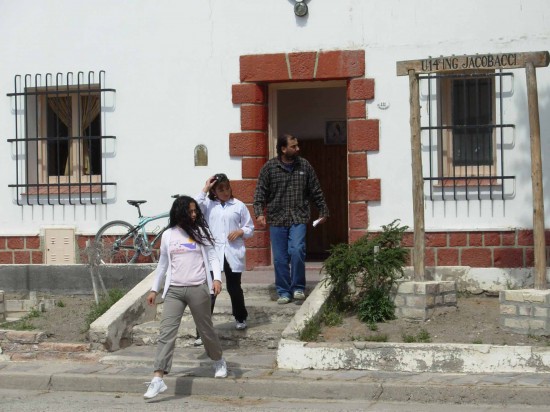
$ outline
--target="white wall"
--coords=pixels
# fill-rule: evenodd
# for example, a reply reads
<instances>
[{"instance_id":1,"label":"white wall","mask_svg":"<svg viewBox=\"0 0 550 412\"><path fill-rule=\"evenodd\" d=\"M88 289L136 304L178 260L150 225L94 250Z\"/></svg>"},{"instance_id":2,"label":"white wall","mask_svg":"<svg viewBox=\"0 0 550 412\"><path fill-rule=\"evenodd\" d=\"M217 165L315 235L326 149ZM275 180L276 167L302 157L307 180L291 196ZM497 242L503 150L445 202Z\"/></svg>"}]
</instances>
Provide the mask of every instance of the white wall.
<instances>
[{"instance_id":1,"label":"white wall","mask_svg":"<svg viewBox=\"0 0 550 412\"><path fill-rule=\"evenodd\" d=\"M207 0L120 1L106 0L0 0L0 54L2 58L0 70L0 135L4 140L4 150L0 150L0 235L37 234L42 226L53 224L74 225L79 233L94 233L101 224L116 217L134 221L135 212L124 200L130 198L148 199L144 212L155 213L169 209L173 192L195 194L209 175L224 170L232 179L240 179L240 160L228 156L228 134L240 131L240 110L231 103L231 85L239 83L239 55L341 49L364 49L366 53L366 76L376 80L376 97L367 107L369 118L381 119L380 152L368 155L369 176L382 179L382 203L369 206L369 226L376 228L396 218L412 226L408 79L395 76L395 61L442 55L531 51L548 49L550 3L544 0L466 0L458 2L391 0L316 0L309 3L309 17L302 19L293 15L293 1ZM115 157L109 160L107 180L117 182L117 200L107 206L17 206L8 185L15 182L15 165L7 139L14 137L14 123L7 94L12 92L14 75L76 71L106 70L108 87L116 88L116 108L107 118L107 133L117 136ZM502 228L531 226L531 209L528 132L528 118L524 98L518 98L514 113L518 146L509 160L518 182L516 196L507 202L457 204L450 202L426 205L426 228ZM543 162L548 163L550 120L550 68L537 70L543 141ZM194 168L193 148L201 142L209 148L209 167ZM519 72L515 82L517 96L525 95L525 82ZM389 102L390 108L382 111L376 106L381 102ZM550 190L546 176L545 187L547 201ZM544 175L550 176L550 170L545 165Z\"/></svg>"}]
</instances>

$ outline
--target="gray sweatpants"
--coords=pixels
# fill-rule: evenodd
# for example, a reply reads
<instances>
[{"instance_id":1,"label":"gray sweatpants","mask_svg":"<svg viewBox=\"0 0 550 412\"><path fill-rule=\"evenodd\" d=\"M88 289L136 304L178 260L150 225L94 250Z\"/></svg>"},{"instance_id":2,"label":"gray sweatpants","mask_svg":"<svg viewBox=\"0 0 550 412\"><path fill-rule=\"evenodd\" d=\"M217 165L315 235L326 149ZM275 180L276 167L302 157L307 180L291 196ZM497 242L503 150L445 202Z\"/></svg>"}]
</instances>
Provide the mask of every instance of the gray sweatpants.
<instances>
[{"instance_id":1,"label":"gray sweatpants","mask_svg":"<svg viewBox=\"0 0 550 412\"><path fill-rule=\"evenodd\" d=\"M220 342L213 326L211 314L211 301L210 292L206 283L198 286L170 286L164 300L162 317L161 321L154 366L154 371L160 370L169 373L172 363L177 334L185 308L189 306L194 321L202 339L207 354L212 360L216 361L222 359L222 351Z\"/></svg>"}]
</instances>

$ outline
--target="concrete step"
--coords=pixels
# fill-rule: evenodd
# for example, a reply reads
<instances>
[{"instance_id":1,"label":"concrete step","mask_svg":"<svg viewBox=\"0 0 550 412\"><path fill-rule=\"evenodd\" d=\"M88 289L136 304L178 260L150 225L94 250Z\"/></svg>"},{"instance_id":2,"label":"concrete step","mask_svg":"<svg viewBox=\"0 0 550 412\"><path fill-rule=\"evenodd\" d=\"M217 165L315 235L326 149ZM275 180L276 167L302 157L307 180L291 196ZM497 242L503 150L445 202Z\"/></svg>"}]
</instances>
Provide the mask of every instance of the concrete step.
<instances>
[{"instance_id":1,"label":"concrete step","mask_svg":"<svg viewBox=\"0 0 550 412\"><path fill-rule=\"evenodd\" d=\"M228 364L228 368L235 372L240 371L239 376L245 371L261 371L272 370L276 364L276 350L261 348L243 353L243 351L238 349L224 348L223 356ZM131 346L108 354L99 359L99 363L106 365L113 365L125 368L145 368L152 370L154 362L156 348L153 346ZM187 370L190 368L197 370L201 368L205 369L204 377L211 377L212 362L207 356L203 347L192 347L188 348L176 348L174 352L171 375L179 374L183 369Z\"/></svg>"},{"instance_id":2,"label":"concrete step","mask_svg":"<svg viewBox=\"0 0 550 412\"><path fill-rule=\"evenodd\" d=\"M249 306L249 301L251 306L256 305L251 302L275 302L278 298L277 292L274 284L242 284L242 287L247 307ZM216 306L221 306L226 304L230 305L230 296L225 288L220 295L216 298ZM319 281L308 281L306 284L306 295L309 295ZM162 302L157 307L157 318L160 318L162 311Z\"/></svg>"},{"instance_id":3,"label":"concrete step","mask_svg":"<svg viewBox=\"0 0 550 412\"><path fill-rule=\"evenodd\" d=\"M295 304L285 305L278 305L276 301L278 297L274 284L248 284L243 286L246 307L250 318L256 317L260 320L278 321L282 318L286 318L293 315L298 309ZM230 297L227 291L222 291L222 293L217 297L213 315L220 321L229 321L234 320L232 316L231 303ZM306 285L306 297L315 287L317 282L308 282ZM161 320L163 304L162 303L157 306L157 311L156 320ZM191 316L189 311L186 311L182 320L190 320Z\"/></svg>"},{"instance_id":4,"label":"concrete step","mask_svg":"<svg viewBox=\"0 0 550 412\"><path fill-rule=\"evenodd\" d=\"M260 322L253 320L248 320L246 330L235 330L235 321L227 322L218 322L214 321L214 326L224 348L239 347L255 347L276 348L282 332L288 324L288 321L272 322ZM160 321L152 321L134 327L132 335L132 343L139 346L156 345L160 325ZM182 322L179 328L176 340L176 347L185 348L192 347L196 336L196 329L195 324L192 320Z\"/></svg>"},{"instance_id":5,"label":"concrete step","mask_svg":"<svg viewBox=\"0 0 550 412\"><path fill-rule=\"evenodd\" d=\"M235 330L235 320L232 314L232 308L229 294L225 291L217 297L213 315L213 322L223 347L271 347L276 348L278 342L283 331L299 309L302 302L280 305L276 302L277 294L273 283L242 283L248 315L247 323L248 327L245 331ZM144 345L156 345L162 313L162 304L158 304L157 309L157 315L155 321L134 326L132 334L132 343L139 346ZM185 310L176 340L176 347L192 347L196 334L195 325L189 310ZM319 280L315 279L307 282L306 287L306 296L314 289Z\"/></svg>"},{"instance_id":6,"label":"concrete step","mask_svg":"<svg viewBox=\"0 0 550 412\"><path fill-rule=\"evenodd\" d=\"M295 314L299 308L299 305L292 303L285 305L280 305L275 301L267 300L263 298L257 298L251 299L245 298L245 302L248 314L248 320L252 320L258 322L268 322L289 321ZM214 323L230 322L234 322L235 320L232 314L232 307L229 299L216 300L213 315L213 319ZM183 321L192 320L191 312L186 310L182 319ZM156 318L160 321L160 315Z\"/></svg>"}]
</instances>

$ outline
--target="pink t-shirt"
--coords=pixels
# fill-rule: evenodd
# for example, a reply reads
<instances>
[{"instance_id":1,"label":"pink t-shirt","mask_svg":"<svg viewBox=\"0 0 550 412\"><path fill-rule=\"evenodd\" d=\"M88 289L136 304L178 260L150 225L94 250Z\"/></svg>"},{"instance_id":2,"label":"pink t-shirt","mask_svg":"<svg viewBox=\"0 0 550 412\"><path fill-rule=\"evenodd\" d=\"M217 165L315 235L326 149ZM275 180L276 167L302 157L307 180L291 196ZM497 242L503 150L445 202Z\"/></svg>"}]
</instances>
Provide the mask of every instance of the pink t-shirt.
<instances>
[{"instance_id":1,"label":"pink t-shirt","mask_svg":"<svg viewBox=\"0 0 550 412\"><path fill-rule=\"evenodd\" d=\"M177 228L172 234L169 246L169 251L171 258L171 285L176 286L193 286L202 284L206 282L206 272L202 253L199 245L194 241L181 229Z\"/></svg>"}]
</instances>

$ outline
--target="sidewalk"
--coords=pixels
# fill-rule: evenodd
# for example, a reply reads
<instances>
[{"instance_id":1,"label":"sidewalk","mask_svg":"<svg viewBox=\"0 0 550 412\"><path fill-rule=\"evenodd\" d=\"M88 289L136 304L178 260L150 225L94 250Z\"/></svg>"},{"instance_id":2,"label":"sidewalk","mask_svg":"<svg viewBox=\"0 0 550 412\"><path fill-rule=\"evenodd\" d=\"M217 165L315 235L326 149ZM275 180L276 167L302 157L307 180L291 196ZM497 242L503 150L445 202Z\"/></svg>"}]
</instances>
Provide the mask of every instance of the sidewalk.
<instances>
[{"instance_id":1,"label":"sidewalk","mask_svg":"<svg viewBox=\"0 0 550 412\"><path fill-rule=\"evenodd\" d=\"M390 372L348 370L331 371L311 370L280 370L275 367L276 350L259 349L254 351L225 350L224 355L228 363L229 375L227 379L214 379L211 361L206 356L202 348L177 349L172 372L164 378L169 389L162 395L212 395L233 398L265 398L330 399L432 402L442 402L467 404L550 405L550 374L543 373L493 374L400 373ZM144 382L151 381L154 347L131 347L112 354L100 353L96 361L84 362L58 361L0 362L0 388L5 389L127 393L142 396L146 389Z\"/></svg>"}]
</instances>

